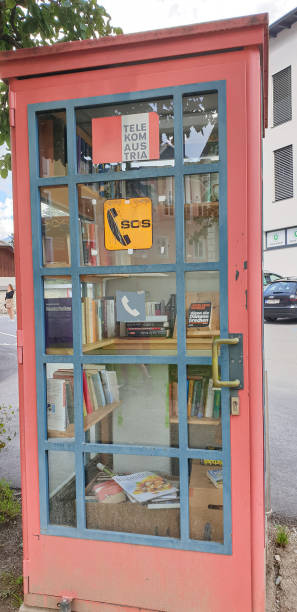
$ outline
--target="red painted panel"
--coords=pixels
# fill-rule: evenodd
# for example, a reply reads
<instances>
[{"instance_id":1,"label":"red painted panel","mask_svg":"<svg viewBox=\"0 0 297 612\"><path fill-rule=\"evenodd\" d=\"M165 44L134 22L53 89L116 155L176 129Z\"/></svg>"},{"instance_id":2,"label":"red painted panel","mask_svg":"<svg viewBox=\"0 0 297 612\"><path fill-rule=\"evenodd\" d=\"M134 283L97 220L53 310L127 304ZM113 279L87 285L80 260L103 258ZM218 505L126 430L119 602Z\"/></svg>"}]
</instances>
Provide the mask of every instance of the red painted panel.
<instances>
[{"instance_id":1,"label":"red painted panel","mask_svg":"<svg viewBox=\"0 0 297 612\"><path fill-rule=\"evenodd\" d=\"M110 117L98 118L92 119L92 144L93 162L97 164L106 163L114 163L122 160L122 116L112 116Z\"/></svg>"},{"instance_id":2,"label":"red painted panel","mask_svg":"<svg viewBox=\"0 0 297 612\"><path fill-rule=\"evenodd\" d=\"M31 593L53 596L74 591L78 598L118 604L121 610L131 606L152 610L215 612L263 612L264 576L263 536L263 482L260 477L263 466L263 428L258 391L261 380L258 364L261 360L260 329L260 247L255 247L253 237L247 242L247 223L258 236L260 232L260 176L255 173L259 149L259 115L258 111L260 60L259 52L242 51L216 56L182 59L155 64L102 70L99 85L97 72L13 82L16 95L16 123L18 130L14 146L18 153L16 174L14 180L14 196L17 202L16 223L18 290L22 312L20 320L24 329L24 364L20 371L21 403L22 474L24 490L24 514L26 570L30 576L29 587ZM41 102L71 98L78 89L83 97L222 79L227 81L228 197L229 295L229 332L244 332L244 356L245 388L240 393L240 416L231 418L233 552L231 556L217 555L114 543L97 542L45 536L39 537L39 516L37 450L33 300L29 178L27 173L28 149L26 108L28 103ZM246 306L246 291L253 277L259 294L252 291L249 300L257 298L247 313ZM251 575L251 561L258 570ZM246 110L250 119L247 131ZM251 449L255 457L250 464ZM248 272L244 264L248 260ZM253 158L256 146L257 156ZM251 508L254 513L251 521Z\"/></svg>"}]
</instances>

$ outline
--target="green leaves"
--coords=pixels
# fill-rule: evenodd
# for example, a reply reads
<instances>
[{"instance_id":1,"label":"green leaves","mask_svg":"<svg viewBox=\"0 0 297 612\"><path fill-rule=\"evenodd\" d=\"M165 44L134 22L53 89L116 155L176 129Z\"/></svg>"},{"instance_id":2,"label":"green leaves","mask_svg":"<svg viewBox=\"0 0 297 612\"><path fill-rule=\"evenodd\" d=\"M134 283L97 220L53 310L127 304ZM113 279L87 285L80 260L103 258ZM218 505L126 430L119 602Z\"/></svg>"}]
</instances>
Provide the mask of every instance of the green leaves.
<instances>
[{"instance_id":1,"label":"green leaves","mask_svg":"<svg viewBox=\"0 0 297 612\"><path fill-rule=\"evenodd\" d=\"M111 25L111 18L102 5L95 0L0 0L0 51L29 47L49 45L59 42L97 38L112 34L122 34L122 29ZM0 145L6 144L10 149L10 134L7 95L7 86L0 82ZM5 179L10 168L10 154L5 154L0 160L0 175Z\"/></svg>"}]
</instances>

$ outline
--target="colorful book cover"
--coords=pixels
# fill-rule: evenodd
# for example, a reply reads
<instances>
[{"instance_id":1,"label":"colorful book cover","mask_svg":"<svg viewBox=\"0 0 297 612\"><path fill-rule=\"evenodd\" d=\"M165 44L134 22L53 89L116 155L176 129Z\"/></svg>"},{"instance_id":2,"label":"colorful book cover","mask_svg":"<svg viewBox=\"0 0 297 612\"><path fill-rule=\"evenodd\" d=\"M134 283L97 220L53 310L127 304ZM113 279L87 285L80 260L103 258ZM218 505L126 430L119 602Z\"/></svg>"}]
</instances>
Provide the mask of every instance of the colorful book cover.
<instances>
[{"instance_id":1,"label":"colorful book cover","mask_svg":"<svg viewBox=\"0 0 297 612\"><path fill-rule=\"evenodd\" d=\"M62 298L45 298L44 302L45 306L45 342L46 348L73 348L72 308L72 298L66 297Z\"/></svg>"}]
</instances>

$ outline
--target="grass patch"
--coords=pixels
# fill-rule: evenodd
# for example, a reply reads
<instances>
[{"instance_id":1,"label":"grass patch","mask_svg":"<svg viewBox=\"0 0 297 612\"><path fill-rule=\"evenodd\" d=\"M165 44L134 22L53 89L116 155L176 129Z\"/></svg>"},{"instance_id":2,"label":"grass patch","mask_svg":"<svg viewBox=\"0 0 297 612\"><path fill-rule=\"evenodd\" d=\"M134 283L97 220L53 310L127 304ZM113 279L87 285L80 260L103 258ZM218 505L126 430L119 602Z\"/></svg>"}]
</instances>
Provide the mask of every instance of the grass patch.
<instances>
[{"instance_id":1,"label":"grass patch","mask_svg":"<svg viewBox=\"0 0 297 612\"><path fill-rule=\"evenodd\" d=\"M21 513L21 506L19 502L15 498L13 492L10 487L7 481L3 480L0 480L0 525L8 522L13 519Z\"/></svg>"},{"instance_id":2,"label":"grass patch","mask_svg":"<svg viewBox=\"0 0 297 612\"><path fill-rule=\"evenodd\" d=\"M8 572L4 572L0 577L1 588L0 593L0 602L10 600L13 605L17 608L19 608L23 601L23 576L16 576Z\"/></svg>"},{"instance_id":3,"label":"grass patch","mask_svg":"<svg viewBox=\"0 0 297 612\"><path fill-rule=\"evenodd\" d=\"M275 542L277 546L284 548L287 546L289 539L289 534L288 530L285 526L279 525L277 525L276 529Z\"/></svg>"}]
</instances>

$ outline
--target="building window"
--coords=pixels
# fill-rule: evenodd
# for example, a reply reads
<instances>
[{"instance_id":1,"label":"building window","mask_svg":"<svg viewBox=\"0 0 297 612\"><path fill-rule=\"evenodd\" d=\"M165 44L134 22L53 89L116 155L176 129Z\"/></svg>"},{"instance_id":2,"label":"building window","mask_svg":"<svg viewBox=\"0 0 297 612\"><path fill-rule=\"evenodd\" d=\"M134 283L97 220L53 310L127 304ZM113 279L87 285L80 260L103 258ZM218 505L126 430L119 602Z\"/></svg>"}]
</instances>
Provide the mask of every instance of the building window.
<instances>
[{"instance_id":1,"label":"building window","mask_svg":"<svg viewBox=\"0 0 297 612\"><path fill-rule=\"evenodd\" d=\"M291 88L291 66L290 66L273 75L273 126L276 126L292 119L292 111Z\"/></svg>"},{"instance_id":2,"label":"building window","mask_svg":"<svg viewBox=\"0 0 297 612\"><path fill-rule=\"evenodd\" d=\"M274 151L274 167L275 189L275 201L281 200L293 197L293 149L292 145L290 145Z\"/></svg>"},{"instance_id":3,"label":"building window","mask_svg":"<svg viewBox=\"0 0 297 612\"><path fill-rule=\"evenodd\" d=\"M291 246L297 246L297 228L295 225L294 227L284 228L266 232L266 249Z\"/></svg>"}]
</instances>

